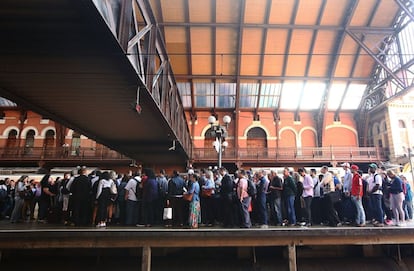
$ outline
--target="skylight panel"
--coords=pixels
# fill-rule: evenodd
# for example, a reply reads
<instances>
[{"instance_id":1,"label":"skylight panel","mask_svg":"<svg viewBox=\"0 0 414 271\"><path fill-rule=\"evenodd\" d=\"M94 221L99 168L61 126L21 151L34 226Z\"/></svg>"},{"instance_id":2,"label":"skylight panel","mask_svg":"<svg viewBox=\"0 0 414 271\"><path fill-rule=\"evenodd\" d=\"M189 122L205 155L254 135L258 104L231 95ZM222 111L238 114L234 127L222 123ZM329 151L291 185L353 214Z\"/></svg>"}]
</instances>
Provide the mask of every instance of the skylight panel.
<instances>
[{"instance_id":1,"label":"skylight panel","mask_svg":"<svg viewBox=\"0 0 414 271\"><path fill-rule=\"evenodd\" d=\"M366 84L350 84L341 108L343 110L357 110L361 102L361 100L365 92L366 86Z\"/></svg>"},{"instance_id":2,"label":"skylight panel","mask_svg":"<svg viewBox=\"0 0 414 271\"><path fill-rule=\"evenodd\" d=\"M346 87L346 83L344 82L341 82L337 83L333 83L328 91L329 95L327 107L329 111L330 110L334 111L338 109L340 105L342 97L344 93Z\"/></svg>"},{"instance_id":3,"label":"skylight panel","mask_svg":"<svg viewBox=\"0 0 414 271\"><path fill-rule=\"evenodd\" d=\"M280 108L282 109L289 110L295 110L297 109L300 97L303 84L303 82L288 82L283 84L282 91Z\"/></svg>"},{"instance_id":4,"label":"skylight panel","mask_svg":"<svg viewBox=\"0 0 414 271\"><path fill-rule=\"evenodd\" d=\"M255 83L243 83L241 84L240 85L240 107L247 108L256 107L257 103L258 94L259 84Z\"/></svg>"},{"instance_id":5,"label":"skylight panel","mask_svg":"<svg viewBox=\"0 0 414 271\"><path fill-rule=\"evenodd\" d=\"M216 98L216 106L220 108L234 108L235 106L236 92L236 84L234 83L217 83L216 86L217 97Z\"/></svg>"},{"instance_id":6,"label":"skylight panel","mask_svg":"<svg viewBox=\"0 0 414 271\"><path fill-rule=\"evenodd\" d=\"M197 107L213 107L214 105L214 84L212 83L194 83L194 88L196 104Z\"/></svg>"},{"instance_id":7,"label":"skylight panel","mask_svg":"<svg viewBox=\"0 0 414 271\"><path fill-rule=\"evenodd\" d=\"M281 90L281 84L277 83L278 84L270 83L263 83L262 86L259 104L260 109L261 108L273 108L277 106L280 98Z\"/></svg>"},{"instance_id":8,"label":"skylight panel","mask_svg":"<svg viewBox=\"0 0 414 271\"><path fill-rule=\"evenodd\" d=\"M177 86L183 105L183 107L187 108L191 107L191 84L187 82L177 82Z\"/></svg>"},{"instance_id":9,"label":"skylight panel","mask_svg":"<svg viewBox=\"0 0 414 271\"><path fill-rule=\"evenodd\" d=\"M314 110L319 108L321 104L323 96L325 92L326 87L326 83L320 82L307 82L304 88L303 95L303 96L301 100L300 109L303 110Z\"/></svg>"}]
</instances>

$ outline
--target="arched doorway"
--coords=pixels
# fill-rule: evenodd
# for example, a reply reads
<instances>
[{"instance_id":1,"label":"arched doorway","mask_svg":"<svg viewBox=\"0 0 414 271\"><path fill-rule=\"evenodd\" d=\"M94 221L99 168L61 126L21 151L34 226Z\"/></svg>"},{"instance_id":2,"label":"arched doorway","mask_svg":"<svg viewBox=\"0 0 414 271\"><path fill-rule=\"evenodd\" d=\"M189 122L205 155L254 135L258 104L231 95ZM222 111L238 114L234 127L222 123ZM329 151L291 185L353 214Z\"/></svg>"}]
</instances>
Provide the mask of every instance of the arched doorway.
<instances>
[{"instance_id":1,"label":"arched doorway","mask_svg":"<svg viewBox=\"0 0 414 271\"><path fill-rule=\"evenodd\" d=\"M79 133L75 132L74 131L72 135L71 150L71 155L74 155L79 156L80 154L81 139L81 135Z\"/></svg>"},{"instance_id":2,"label":"arched doorway","mask_svg":"<svg viewBox=\"0 0 414 271\"><path fill-rule=\"evenodd\" d=\"M17 142L18 144L17 137L18 133L17 130L13 129L9 131L6 143L5 150L5 155L13 155L17 153Z\"/></svg>"},{"instance_id":3,"label":"arched doorway","mask_svg":"<svg viewBox=\"0 0 414 271\"><path fill-rule=\"evenodd\" d=\"M54 130L50 129L46 131L44 142L44 148L45 156L49 156L49 157L53 155L53 151L55 146L55 134Z\"/></svg>"},{"instance_id":4,"label":"arched doorway","mask_svg":"<svg viewBox=\"0 0 414 271\"><path fill-rule=\"evenodd\" d=\"M262 156L266 157L267 155L267 137L266 133L262 128L258 127L255 127L250 129L247 133L247 141L248 155Z\"/></svg>"},{"instance_id":5,"label":"arched doorway","mask_svg":"<svg viewBox=\"0 0 414 271\"><path fill-rule=\"evenodd\" d=\"M216 139L215 134L212 128L210 128L205 132L204 137L204 157L207 158L212 158L216 157L217 153L214 148L213 145L213 144Z\"/></svg>"},{"instance_id":6,"label":"arched doorway","mask_svg":"<svg viewBox=\"0 0 414 271\"><path fill-rule=\"evenodd\" d=\"M25 141L24 149L24 153L25 155L29 155L32 154L34 145L35 135L35 130L31 129L27 131Z\"/></svg>"}]
</instances>

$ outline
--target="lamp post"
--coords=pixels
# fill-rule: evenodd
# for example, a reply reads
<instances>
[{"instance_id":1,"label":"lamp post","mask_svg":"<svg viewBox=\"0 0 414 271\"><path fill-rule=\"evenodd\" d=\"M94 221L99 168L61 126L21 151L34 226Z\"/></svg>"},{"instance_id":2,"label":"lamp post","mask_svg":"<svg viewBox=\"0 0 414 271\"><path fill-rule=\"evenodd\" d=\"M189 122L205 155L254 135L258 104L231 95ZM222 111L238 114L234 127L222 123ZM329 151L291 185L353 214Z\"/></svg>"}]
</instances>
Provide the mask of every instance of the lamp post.
<instances>
[{"instance_id":1,"label":"lamp post","mask_svg":"<svg viewBox=\"0 0 414 271\"><path fill-rule=\"evenodd\" d=\"M228 126L231 121L231 117L227 115L223 116L223 121L225 126L219 125L221 124L216 123L217 119L213 116L209 116L208 121L211 126L212 130L212 134L216 139L213 144L213 145L215 149L218 153L218 167L220 168L222 165L222 153L224 149L228 146L228 142L224 141L227 135L227 130Z\"/></svg>"}]
</instances>

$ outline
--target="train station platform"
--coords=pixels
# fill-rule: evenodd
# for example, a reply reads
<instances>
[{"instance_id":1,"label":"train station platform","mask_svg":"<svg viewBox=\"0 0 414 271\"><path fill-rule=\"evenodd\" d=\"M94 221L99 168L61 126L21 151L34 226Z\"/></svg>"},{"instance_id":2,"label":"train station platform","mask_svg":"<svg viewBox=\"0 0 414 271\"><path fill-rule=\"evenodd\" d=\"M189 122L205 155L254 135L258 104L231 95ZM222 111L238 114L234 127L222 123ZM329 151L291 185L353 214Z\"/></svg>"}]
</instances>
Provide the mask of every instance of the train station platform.
<instances>
[{"instance_id":1,"label":"train station platform","mask_svg":"<svg viewBox=\"0 0 414 271\"><path fill-rule=\"evenodd\" d=\"M266 229L259 228L243 229L227 229L216 227L210 227L195 229L181 229L157 227L146 228L142 227L121 227L113 226L105 228L91 228L66 227L46 224L30 223L11 224L3 221L0 225L0 251L38 249L78 249L133 248L142 249L142 257L141 270L151 270L151 248L180 248L231 247L286 247L289 271L297 270L296 251L298 247L307 246L342 246L351 245L358 246L393 245L414 244L414 223L409 223L403 227L392 226L378 227L367 226L363 228L350 226L332 227L313 226L309 227L270 227Z\"/></svg>"}]
</instances>

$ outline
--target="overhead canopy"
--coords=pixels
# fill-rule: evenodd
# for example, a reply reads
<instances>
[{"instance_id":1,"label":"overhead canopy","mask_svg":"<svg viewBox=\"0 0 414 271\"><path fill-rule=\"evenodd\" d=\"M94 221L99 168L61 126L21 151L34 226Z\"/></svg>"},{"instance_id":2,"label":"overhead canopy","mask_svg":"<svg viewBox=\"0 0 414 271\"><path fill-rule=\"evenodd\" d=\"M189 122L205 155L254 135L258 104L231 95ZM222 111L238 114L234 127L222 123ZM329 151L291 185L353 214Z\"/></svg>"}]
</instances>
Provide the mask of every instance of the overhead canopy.
<instances>
[{"instance_id":1,"label":"overhead canopy","mask_svg":"<svg viewBox=\"0 0 414 271\"><path fill-rule=\"evenodd\" d=\"M379 64L374 56L382 52L387 54L391 37L401 30L404 21L400 19L404 7L413 10L409 1L375 0L314 0L310 1L300 0L206 0L202 1L188 0L150 0L151 6L164 35L167 49L181 94L184 106L193 110L207 108L275 109L282 110L316 110L322 108L333 111L358 109ZM413 59L410 54L406 63Z\"/></svg>"}]
</instances>

